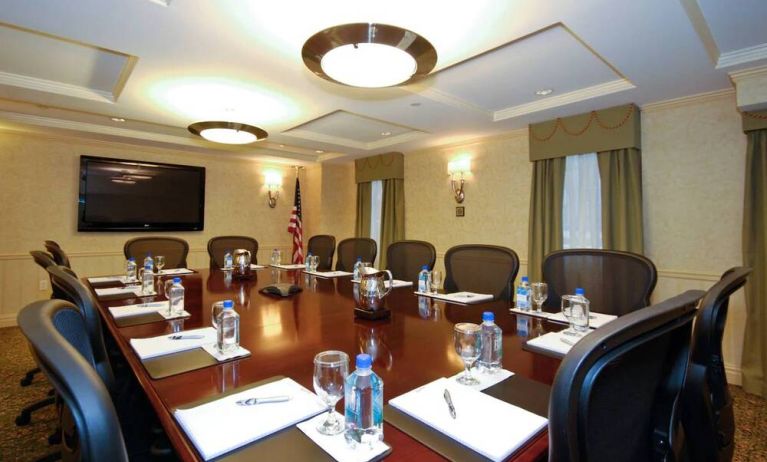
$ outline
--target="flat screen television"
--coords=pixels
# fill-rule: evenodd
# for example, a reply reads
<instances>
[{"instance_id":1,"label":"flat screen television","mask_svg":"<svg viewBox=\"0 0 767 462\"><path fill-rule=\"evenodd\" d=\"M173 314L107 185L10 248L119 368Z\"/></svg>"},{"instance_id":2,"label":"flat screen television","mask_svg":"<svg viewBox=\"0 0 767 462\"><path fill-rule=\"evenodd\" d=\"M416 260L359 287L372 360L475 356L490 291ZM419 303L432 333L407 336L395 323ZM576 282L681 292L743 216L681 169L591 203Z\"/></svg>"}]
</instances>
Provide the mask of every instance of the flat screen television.
<instances>
[{"instance_id":1,"label":"flat screen television","mask_svg":"<svg viewBox=\"0 0 767 462\"><path fill-rule=\"evenodd\" d=\"M78 231L202 231L204 226L205 168L199 167L86 156L81 155L78 210Z\"/></svg>"}]
</instances>

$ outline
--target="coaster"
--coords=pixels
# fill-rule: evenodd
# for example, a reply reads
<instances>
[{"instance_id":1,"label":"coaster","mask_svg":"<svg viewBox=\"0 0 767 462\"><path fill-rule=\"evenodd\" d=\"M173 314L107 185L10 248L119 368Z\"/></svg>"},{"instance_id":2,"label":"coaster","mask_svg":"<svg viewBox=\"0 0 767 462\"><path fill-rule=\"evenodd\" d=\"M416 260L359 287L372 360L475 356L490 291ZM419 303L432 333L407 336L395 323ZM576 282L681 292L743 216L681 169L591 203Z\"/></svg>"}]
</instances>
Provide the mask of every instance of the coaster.
<instances>
[{"instance_id":1,"label":"coaster","mask_svg":"<svg viewBox=\"0 0 767 462\"><path fill-rule=\"evenodd\" d=\"M346 441L343 433L335 435L325 435L320 433L315 429L319 424L327 418L327 413L322 413L317 416L298 424L297 427L309 438L337 461L342 462L367 462L375 460L379 460L387 455L391 451L391 447L383 441L375 441L370 447L366 444L357 446L356 448L350 446ZM336 419L343 420L344 416L335 411Z\"/></svg>"},{"instance_id":2,"label":"coaster","mask_svg":"<svg viewBox=\"0 0 767 462\"><path fill-rule=\"evenodd\" d=\"M184 318L191 317L190 313L184 310L178 313L169 314L167 310L168 309L163 309L156 312L164 318L164 319L168 320L180 318Z\"/></svg>"},{"instance_id":3,"label":"coaster","mask_svg":"<svg viewBox=\"0 0 767 462\"><path fill-rule=\"evenodd\" d=\"M219 362L225 361L236 358L248 356L251 354L250 351L240 346L232 352L226 353L221 353L215 344L209 344L201 346L204 350Z\"/></svg>"}]
</instances>

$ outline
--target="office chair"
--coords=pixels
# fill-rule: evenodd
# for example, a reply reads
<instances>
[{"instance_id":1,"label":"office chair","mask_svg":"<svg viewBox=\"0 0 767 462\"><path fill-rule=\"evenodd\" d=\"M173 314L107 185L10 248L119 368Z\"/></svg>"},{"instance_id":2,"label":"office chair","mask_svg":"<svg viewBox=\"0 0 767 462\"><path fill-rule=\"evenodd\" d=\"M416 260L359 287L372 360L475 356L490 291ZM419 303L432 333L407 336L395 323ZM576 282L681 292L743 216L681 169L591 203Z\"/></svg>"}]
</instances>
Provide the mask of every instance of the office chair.
<instances>
[{"instance_id":1,"label":"office chair","mask_svg":"<svg viewBox=\"0 0 767 462\"><path fill-rule=\"evenodd\" d=\"M67 255L64 251L58 244L53 241L46 241L45 244L46 249L52 256L57 265L64 266L71 269L71 264L69 259Z\"/></svg>"},{"instance_id":2,"label":"office chair","mask_svg":"<svg viewBox=\"0 0 767 462\"><path fill-rule=\"evenodd\" d=\"M62 457L67 460L128 462L128 455L117 415L108 391L94 367L94 360L85 320L78 309L69 302L58 300L37 301L23 308L18 316L18 325L28 341L34 358L65 404L63 411L68 424L63 430Z\"/></svg>"},{"instance_id":3,"label":"office chair","mask_svg":"<svg viewBox=\"0 0 767 462\"><path fill-rule=\"evenodd\" d=\"M519 270L519 259L516 253L511 249L499 246L476 244L452 246L445 254L445 264L446 272L444 284L445 292L449 293L461 291L466 291L493 295L494 299L510 300L513 293L513 283Z\"/></svg>"},{"instance_id":4,"label":"office chair","mask_svg":"<svg viewBox=\"0 0 767 462\"><path fill-rule=\"evenodd\" d=\"M316 235L309 238L307 249L307 254L311 254L319 257L319 264L317 269L320 271L328 271L332 269L332 264L335 251L336 241L334 236L330 235Z\"/></svg>"},{"instance_id":5,"label":"office chair","mask_svg":"<svg viewBox=\"0 0 767 462\"><path fill-rule=\"evenodd\" d=\"M543 264L543 279L548 285L547 305L559 307L562 295L574 293L576 287L584 288L592 311L619 316L649 305L651 296L657 280L656 267L650 259L638 254L619 251L595 249L566 249L552 252L545 257Z\"/></svg>"},{"instance_id":6,"label":"office chair","mask_svg":"<svg viewBox=\"0 0 767 462\"><path fill-rule=\"evenodd\" d=\"M335 269L338 271L352 272L358 257L361 257L363 262L369 262L374 266L377 253L377 244L373 239L365 238L349 238L341 241L338 245L337 250L338 256Z\"/></svg>"},{"instance_id":7,"label":"office chair","mask_svg":"<svg viewBox=\"0 0 767 462\"><path fill-rule=\"evenodd\" d=\"M387 269L390 270L395 279L407 281L412 281L417 288L418 275L424 265L427 266L429 271L433 269L436 259L436 251L434 246L429 242L414 240L404 240L390 244L387 249Z\"/></svg>"},{"instance_id":8,"label":"office chair","mask_svg":"<svg viewBox=\"0 0 767 462\"><path fill-rule=\"evenodd\" d=\"M727 315L730 296L744 285L752 269L743 267L735 267L724 273L719 282L712 286L701 300L693 329L690 362L682 394L682 420L685 433L685 451L691 461L729 461L733 458L735 425L732 398L729 392L723 361L722 348L722 341Z\"/></svg>"},{"instance_id":9,"label":"office chair","mask_svg":"<svg viewBox=\"0 0 767 462\"><path fill-rule=\"evenodd\" d=\"M209 239L207 248L210 258L210 267L217 269L225 267L224 256L227 250L231 252L238 249L244 249L251 252L251 264L257 264L257 255L259 246L257 240L253 238L245 236L220 236Z\"/></svg>"},{"instance_id":10,"label":"office chair","mask_svg":"<svg viewBox=\"0 0 767 462\"><path fill-rule=\"evenodd\" d=\"M703 295L703 291L688 291L660 303L625 315L583 337L564 358L554 380L549 408L549 460L555 462L574 462L673 461L678 454L679 401L688 363L691 330L697 303Z\"/></svg>"},{"instance_id":11,"label":"office chair","mask_svg":"<svg viewBox=\"0 0 767 462\"><path fill-rule=\"evenodd\" d=\"M124 245L124 254L126 258L135 258L138 266L141 267L143 261L147 254L151 254L152 256L161 255L165 257L165 268L186 268L189 249L188 243L183 239L171 237L141 237L128 240Z\"/></svg>"}]
</instances>

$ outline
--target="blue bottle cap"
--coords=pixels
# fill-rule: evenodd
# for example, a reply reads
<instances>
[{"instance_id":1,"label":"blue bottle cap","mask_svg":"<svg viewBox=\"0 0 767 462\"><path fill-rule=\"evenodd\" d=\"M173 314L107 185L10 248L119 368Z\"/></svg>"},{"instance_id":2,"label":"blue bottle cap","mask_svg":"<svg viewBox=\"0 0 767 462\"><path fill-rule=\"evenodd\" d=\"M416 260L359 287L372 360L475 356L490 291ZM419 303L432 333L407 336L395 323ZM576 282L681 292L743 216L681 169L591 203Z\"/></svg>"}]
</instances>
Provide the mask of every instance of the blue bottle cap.
<instances>
[{"instance_id":1,"label":"blue bottle cap","mask_svg":"<svg viewBox=\"0 0 767 462\"><path fill-rule=\"evenodd\" d=\"M151 257L152 253L151 255L151 252L147 252L147 257Z\"/></svg>"},{"instance_id":2,"label":"blue bottle cap","mask_svg":"<svg viewBox=\"0 0 767 462\"><path fill-rule=\"evenodd\" d=\"M131 257L127 260L130 261L135 262L135 258L133 257Z\"/></svg>"},{"instance_id":3,"label":"blue bottle cap","mask_svg":"<svg viewBox=\"0 0 767 462\"><path fill-rule=\"evenodd\" d=\"M423 265L422 268L422 270L427 270L428 272L428 265Z\"/></svg>"},{"instance_id":4,"label":"blue bottle cap","mask_svg":"<svg viewBox=\"0 0 767 462\"><path fill-rule=\"evenodd\" d=\"M362 369L368 369L372 367L372 359L369 354L361 353L356 356L356 367Z\"/></svg>"},{"instance_id":5,"label":"blue bottle cap","mask_svg":"<svg viewBox=\"0 0 767 462\"><path fill-rule=\"evenodd\" d=\"M312 256L312 254L310 251L307 256L310 257Z\"/></svg>"},{"instance_id":6,"label":"blue bottle cap","mask_svg":"<svg viewBox=\"0 0 767 462\"><path fill-rule=\"evenodd\" d=\"M173 279L173 283L176 284L180 284L181 282L181 278L179 277L174 277Z\"/></svg>"},{"instance_id":7,"label":"blue bottle cap","mask_svg":"<svg viewBox=\"0 0 767 462\"><path fill-rule=\"evenodd\" d=\"M522 276L521 281L524 282L529 282L528 276Z\"/></svg>"},{"instance_id":8,"label":"blue bottle cap","mask_svg":"<svg viewBox=\"0 0 767 462\"><path fill-rule=\"evenodd\" d=\"M232 300L224 300L223 303L223 308L226 309L232 309L234 305Z\"/></svg>"},{"instance_id":9,"label":"blue bottle cap","mask_svg":"<svg viewBox=\"0 0 767 462\"><path fill-rule=\"evenodd\" d=\"M359 257L358 255L357 260L359 262L363 261L362 260L362 257Z\"/></svg>"},{"instance_id":10,"label":"blue bottle cap","mask_svg":"<svg viewBox=\"0 0 767 462\"><path fill-rule=\"evenodd\" d=\"M585 293L584 289L582 288L576 288L575 290L575 294L578 295L584 295Z\"/></svg>"},{"instance_id":11,"label":"blue bottle cap","mask_svg":"<svg viewBox=\"0 0 767 462\"><path fill-rule=\"evenodd\" d=\"M494 313L492 312L487 311L482 313L482 320L485 321L494 321Z\"/></svg>"}]
</instances>

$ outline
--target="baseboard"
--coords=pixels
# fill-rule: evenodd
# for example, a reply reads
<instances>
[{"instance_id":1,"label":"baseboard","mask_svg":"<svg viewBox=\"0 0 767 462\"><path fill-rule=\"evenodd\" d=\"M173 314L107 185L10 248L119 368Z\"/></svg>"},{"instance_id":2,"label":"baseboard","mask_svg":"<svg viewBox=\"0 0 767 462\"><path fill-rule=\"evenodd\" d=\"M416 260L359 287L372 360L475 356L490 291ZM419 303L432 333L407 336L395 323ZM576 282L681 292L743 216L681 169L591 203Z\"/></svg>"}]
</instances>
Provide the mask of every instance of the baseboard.
<instances>
[{"instance_id":1,"label":"baseboard","mask_svg":"<svg viewBox=\"0 0 767 462\"><path fill-rule=\"evenodd\" d=\"M725 364L725 371L728 383L734 385L738 385L738 386L742 385L742 372L741 368Z\"/></svg>"},{"instance_id":2,"label":"baseboard","mask_svg":"<svg viewBox=\"0 0 767 462\"><path fill-rule=\"evenodd\" d=\"M7 327L13 327L17 325L17 315L15 314L3 314L5 315L0 315L0 328Z\"/></svg>"}]
</instances>

